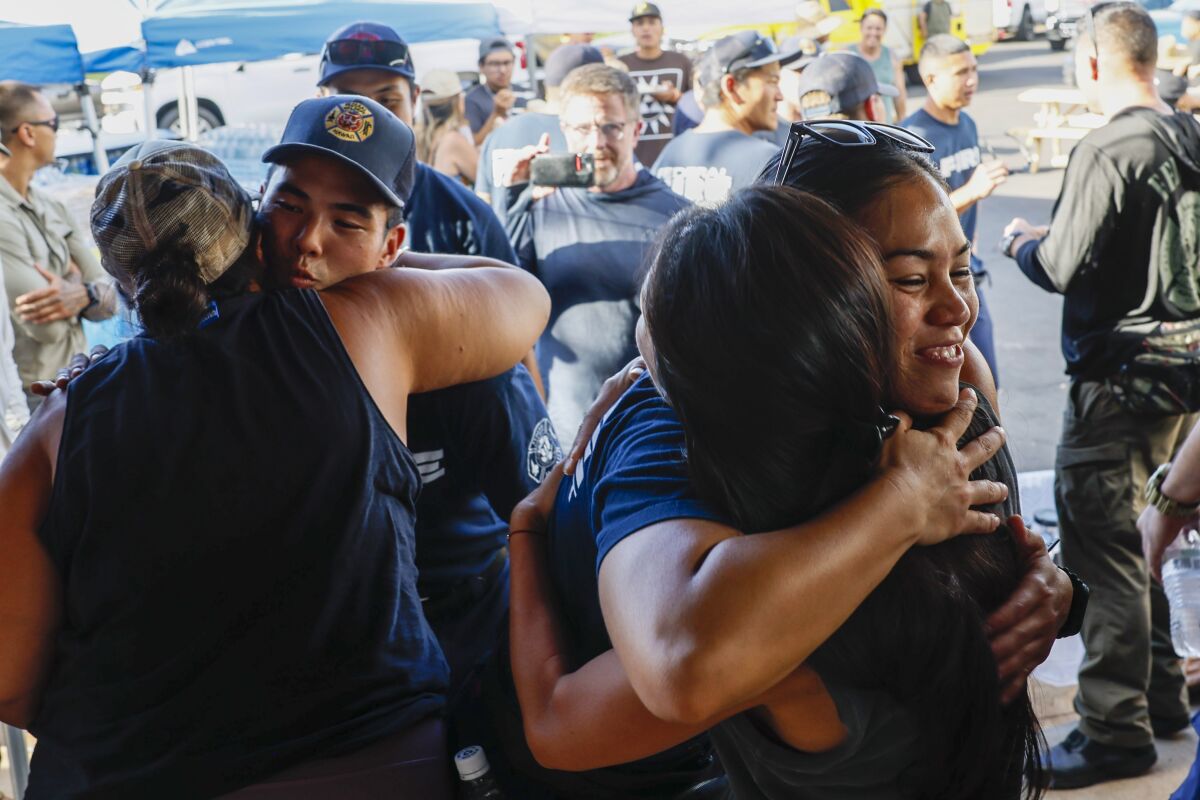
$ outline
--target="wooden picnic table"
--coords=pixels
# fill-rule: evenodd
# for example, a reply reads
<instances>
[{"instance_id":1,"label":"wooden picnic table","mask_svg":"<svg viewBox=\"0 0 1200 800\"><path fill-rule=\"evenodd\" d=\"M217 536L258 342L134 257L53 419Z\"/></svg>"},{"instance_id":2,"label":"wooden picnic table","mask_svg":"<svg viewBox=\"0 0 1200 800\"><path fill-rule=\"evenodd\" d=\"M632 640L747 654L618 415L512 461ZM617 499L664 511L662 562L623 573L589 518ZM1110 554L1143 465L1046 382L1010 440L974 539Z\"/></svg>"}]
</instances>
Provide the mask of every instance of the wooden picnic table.
<instances>
[{"instance_id":1,"label":"wooden picnic table","mask_svg":"<svg viewBox=\"0 0 1200 800\"><path fill-rule=\"evenodd\" d=\"M1039 109L1034 114L1034 126L1027 129L1010 131L1010 135L1023 142L1031 173L1037 173L1041 160L1041 149L1043 142L1049 141L1051 146L1050 166L1065 167L1068 157L1061 146L1064 141L1072 142L1080 140L1091 130L1103 124L1103 117L1087 113L1085 97L1077 88L1063 87L1037 87L1025 90L1016 97L1019 102L1037 105Z\"/></svg>"}]
</instances>

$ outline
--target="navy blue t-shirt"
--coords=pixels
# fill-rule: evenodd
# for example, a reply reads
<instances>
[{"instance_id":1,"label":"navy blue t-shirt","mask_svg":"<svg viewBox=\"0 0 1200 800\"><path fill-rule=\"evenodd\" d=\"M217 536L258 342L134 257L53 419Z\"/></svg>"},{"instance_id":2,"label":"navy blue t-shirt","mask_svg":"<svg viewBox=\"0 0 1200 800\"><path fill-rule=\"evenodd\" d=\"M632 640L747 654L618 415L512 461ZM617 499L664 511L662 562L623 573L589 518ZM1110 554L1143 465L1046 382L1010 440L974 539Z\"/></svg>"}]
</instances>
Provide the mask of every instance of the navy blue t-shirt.
<instances>
[{"instance_id":1,"label":"navy blue t-shirt","mask_svg":"<svg viewBox=\"0 0 1200 800\"><path fill-rule=\"evenodd\" d=\"M605 193L564 187L535 202L528 187L512 187L507 191L513 201L507 225L521 265L541 279L552 299L551 317L538 345L538 360L547 394L547 404L557 433L570 442L602 383L637 354L634 338L641 279L651 242L671 217L689 203L642 169L631 187L617 192Z\"/></svg>"},{"instance_id":2,"label":"navy blue t-shirt","mask_svg":"<svg viewBox=\"0 0 1200 800\"><path fill-rule=\"evenodd\" d=\"M457 180L443 174L424 164L417 163L414 185L406 207L407 238L404 245L415 252L486 256L510 263L517 261L502 225L490 207Z\"/></svg>"},{"instance_id":3,"label":"navy blue t-shirt","mask_svg":"<svg viewBox=\"0 0 1200 800\"><path fill-rule=\"evenodd\" d=\"M422 596L436 595L440 586L481 573L502 546L513 506L538 486L563 453L545 407L525 366L520 366L491 379L409 397L409 447L420 471L422 488L417 508L416 543Z\"/></svg>"},{"instance_id":4,"label":"navy blue t-shirt","mask_svg":"<svg viewBox=\"0 0 1200 800\"><path fill-rule=\"evenodd\" d=\"M977 129L973 119L965 112L960 112L958 125L950 125L935 119L922 108L903 120L902 126L927 139L936 148L931 157L952 190L957 190L966 184L981 161ZM959 217L967 239L974 243L977 221L978 204L974 204ZM979 273L983 264L972 251L971 259L973 271Z\"/></svg>"},{"instance_id":5,"label":"navy blue t-shirt","mask_svg":"<svg viewBox=\"0 0 1200 800\"><path fill-rule=\"evenodd\" d=\"M736 131L701 133L693 129L671 140L650 170L672 190L695 203L708 206L717 205L735 191L753 184L765 164L774 156L778 149L773 143Z\"/></svg>"},{"instance_id":6,"label":"navy blue t-shirt","mask_svg":"<svg viewBox=\"0 0 1200 800\"><path fill-rule=\"evenodd\" d=\"M516 152L527 146L536 145L544 134L550 135L550 150L554 153L564 153L567 149L557 115L542 113L525 113L510 120L490 133L481 147L476 177L475 190L478 195L487 197L496 216L503 224L507 211L507 195L503 185L504 174L509 171Z\"/></svg>"},{"instance_id":7,"label":"navy blue t-shirt","mask_svg":"<svg viewBox=\"0 0 1200 800\"><path fill-rule=\"evenodd\" d=\"M553 584L559 596L572 664L579 665L612 648L600 610L598 587L598 573L605 556L625 538L651 525L671 519L692 518L725 522L723 516L700 501L691 489L686 466L683 428L670 406L663 400L648 373L635 382L606 415L588 445L574 475L564 479L557 496L549 531L548 562Z\"/></svg>"}]
</instances>

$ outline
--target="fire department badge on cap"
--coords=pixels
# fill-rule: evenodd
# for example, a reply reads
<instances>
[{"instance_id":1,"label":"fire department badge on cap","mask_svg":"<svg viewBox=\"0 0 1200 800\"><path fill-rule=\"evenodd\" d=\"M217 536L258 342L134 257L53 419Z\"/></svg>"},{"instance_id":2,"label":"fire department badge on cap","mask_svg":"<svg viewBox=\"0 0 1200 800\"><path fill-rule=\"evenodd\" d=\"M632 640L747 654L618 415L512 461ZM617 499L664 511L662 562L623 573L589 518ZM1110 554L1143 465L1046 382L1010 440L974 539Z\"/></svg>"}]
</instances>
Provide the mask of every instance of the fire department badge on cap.
<instances>
[{"instance_id":1,"label":"fire department badge on cap","mask_svg":"<svg viewBox=\"0 0 1200 800\"><path fill-rule=\"evenodd\" d=\"M336 106L329 111L325 118L325 126L328 133L343 141L350 142L362 142L369 138L374 132L375 124L373 112L365 105L357 101L350 101Z\"/></svg>"}]
</instances>

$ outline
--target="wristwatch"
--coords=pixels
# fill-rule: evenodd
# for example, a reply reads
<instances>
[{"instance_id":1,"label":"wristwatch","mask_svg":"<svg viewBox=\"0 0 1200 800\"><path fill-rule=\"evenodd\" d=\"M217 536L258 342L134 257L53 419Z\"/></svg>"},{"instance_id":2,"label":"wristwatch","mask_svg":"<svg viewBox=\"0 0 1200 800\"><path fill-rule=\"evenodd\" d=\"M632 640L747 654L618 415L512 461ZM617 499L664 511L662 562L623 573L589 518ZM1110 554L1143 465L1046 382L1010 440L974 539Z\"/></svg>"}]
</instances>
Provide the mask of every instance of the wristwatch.
<instances>
[{"instance_id":1,"label":"wristwatch","mask_svg":"<svg viewBox=\"0 0 1200 800\"><path fill-rule=\"evenodd\" d=\"M1055 637L1061 639L1076 635L1080 632L1090 593L1090 589L1087 584L1072 571L1064 567L1059 567L1070 579L1073 590L1073 594L1068 616Z\"/></svg>"},{"instance_id":2,"label":"wristwatch","mask_svg":"<svg viewBox=\"0 0 1200 800\"><path fill-rule=\"evenodd\" d=\"M1182 517L1194 514L1200 509L1200 502L1186 503L1174 500L1163 493L1161 487L1169 472L1171 464L1167 462L1159 466L1148 480L1144 492L1144 497L1148 504L1154 507L1162 514L1172 517Z\"/></svg>"},{"instance_id":3,"label":"wristwatch","mask_svg":"<svg viewBox=\"0 0 1200 800\"><path fill-rule=\"evenodd\" d=\"M1011 251L1013 245L1017 238L1021 237L1021 233L1017 231L1013 231L1003 237L1000 244L1001 253L1010 258L1014 258L1015 257Z\"/></svg>"},{"instance_id":4,"label":"wristwatch","mask_svg":"<svg viewBox=\"0 0 1200 800\"><path fill-rule=\"evenodd\" d=\"M100 300L99 295L93 283L85 283L84 285L88 298L88 303L79 313L79 315L83 315L99 303Z\"/></svg>"}]
</instances>

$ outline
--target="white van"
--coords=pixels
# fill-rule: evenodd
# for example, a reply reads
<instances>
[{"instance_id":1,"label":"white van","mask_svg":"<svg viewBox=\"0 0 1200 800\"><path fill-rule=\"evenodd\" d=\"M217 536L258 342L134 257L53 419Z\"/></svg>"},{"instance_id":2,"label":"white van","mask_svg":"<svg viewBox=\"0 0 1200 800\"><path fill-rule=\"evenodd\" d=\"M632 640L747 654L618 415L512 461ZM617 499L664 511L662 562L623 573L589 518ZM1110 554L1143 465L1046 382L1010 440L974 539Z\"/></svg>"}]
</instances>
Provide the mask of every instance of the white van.
<instances>
[{"instance_id":1,"label":"white van","mask_svg":"<svg viewBox=\"0 0 1200 800\"><path fill-rule=\"evenodd\" d=\"M1046 25L1048 13L1046 0L993 0L993 21L1000 38L1013 38L1026 42L1033 38L1035 25Z\"/></svg>"}]
</instances>

